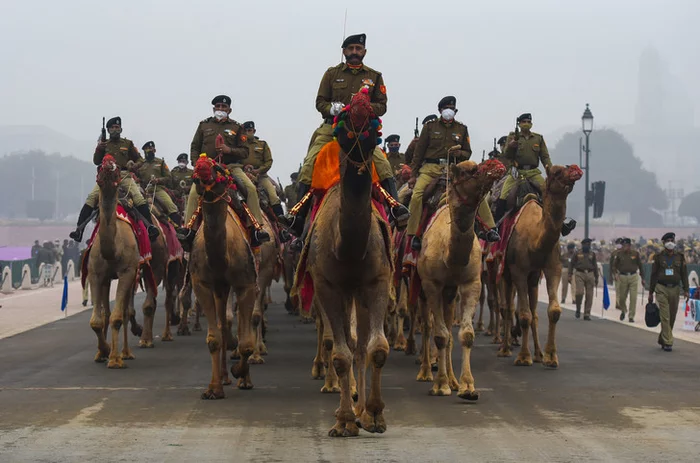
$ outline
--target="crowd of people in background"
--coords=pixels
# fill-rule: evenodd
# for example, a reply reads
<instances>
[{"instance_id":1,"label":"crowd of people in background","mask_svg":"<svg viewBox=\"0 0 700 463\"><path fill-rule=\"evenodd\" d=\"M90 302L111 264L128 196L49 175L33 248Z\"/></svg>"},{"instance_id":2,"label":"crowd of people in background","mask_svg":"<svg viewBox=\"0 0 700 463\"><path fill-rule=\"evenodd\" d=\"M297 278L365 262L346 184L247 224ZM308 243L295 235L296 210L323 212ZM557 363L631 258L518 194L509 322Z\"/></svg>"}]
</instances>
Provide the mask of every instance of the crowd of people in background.
<instances>
[{"instance_id":1,"label":"crowd of people in background","mask_svg":"<svg viewBox=\"0 0 700 463\"><path fill-rule=\"evenodd\" d=\"M652 264L655 253L663 250L663 244L660 239L647 239L640 237L636 239L631 237L632 248L638 251L642 258L642 262ZM687 264L700 264L700 239L690 235L689 237L677 240L676 250L683 253ZM614 240L607 241L605 240L593 240L591 244L591 249L596 253L597 261L603 263L609 263L612 252L616 250L617 246ZM573 243L577 250L581 248L580 240L561 240L561 251L563 255L566 251L567 244Z\"/></svg>"},{"instance_id":2,"label":"crowd of people in background","mask_svg":"<svg viewBox=\"0 0 700 463\"><path fill-rule=\"evenodd\" d=\"M37 239L31 249L31 256L35 261L36 269L43 269L39 277L39 281L42 286L53 286L53 281L55 270L54 265L61 265L62 275L66 274L68 260L72 260L78 269L81 251L76 242L72 240L64 239L62 246L58 239L52 241L45 241L41 245Z\"/></svg>"}]
</instances>

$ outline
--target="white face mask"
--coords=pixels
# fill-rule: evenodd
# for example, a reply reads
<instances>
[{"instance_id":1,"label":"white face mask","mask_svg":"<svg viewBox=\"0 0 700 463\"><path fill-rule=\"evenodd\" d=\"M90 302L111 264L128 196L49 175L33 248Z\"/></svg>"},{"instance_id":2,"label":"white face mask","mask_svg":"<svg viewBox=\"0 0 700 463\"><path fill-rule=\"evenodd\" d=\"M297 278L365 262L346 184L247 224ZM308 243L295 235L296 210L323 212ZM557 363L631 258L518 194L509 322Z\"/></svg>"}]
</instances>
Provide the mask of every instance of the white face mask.
<instances>
[{"instance_id":1,"label":"white face mask","mask_svg":"<svg viewBox=\"0 0 700 463\"><path fill-rule=\"evenodd\" d=\"M446 108L441 111L441 115L443 119L447 121L451 121L453 120L455 115L455 111L454 110L450 108Z\"/></svg>"},{"instance_id":2,"label":"white face mask","mask_svg":"<svg viewBox=\"0 0 700 463\"><path fill-rule=\"evenodd\" d=\"M622 244L617 244L616 247L616 249L620 249L622 248Z\"/></svg>"},{"instance_id":3,"label":"white face mask","mask_svg":"<svg viewBox=\"0 0 700 463\"><path fill-rule=\"evenodd\" d=\"M220 111L214 111L214 117L219 121L224 119L227 118L228 115L226 111L224 111L218 110Z\"/></svg>"},{"instance_id":4,"label":"white face mask","mask_svg":"<svg viewBox=\"0 0 700 463\"><path fill-rule=\"evenodd\" d=\"M178 164L179 166L184 168L187 167L187 163L185 162L179 162Z\"/></svg>"},{"instance_id":5,"label":"white face mask","mask_svg":"<svg viewBox=\"0 0 700 463\"><path fill-rule=\"evenodd\" d=\"M672 250L674 249L676 245L675 242L669 241L670 242L666 242L664 245L667 250Z\"/></svg>"}]
</instances>

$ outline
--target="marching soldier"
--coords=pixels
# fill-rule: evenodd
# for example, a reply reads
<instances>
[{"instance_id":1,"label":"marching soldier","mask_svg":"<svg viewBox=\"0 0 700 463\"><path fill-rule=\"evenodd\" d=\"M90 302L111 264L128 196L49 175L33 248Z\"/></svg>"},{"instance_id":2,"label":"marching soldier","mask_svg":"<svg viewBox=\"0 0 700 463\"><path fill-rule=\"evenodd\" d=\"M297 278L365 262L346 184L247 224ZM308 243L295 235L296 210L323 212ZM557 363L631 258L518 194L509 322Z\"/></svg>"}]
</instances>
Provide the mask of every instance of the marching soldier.
<instances>
[{"instance_id":1,"label":"marching soldier","mask_svg":"<svg viewBox=\"0 0 700 463\"><path fill-rule=\"evenodd\" d=\"M615 249L611 253L610 257L609 262L610 275L613 279L616 291L616 309L620 310L620 293L617 280L612 270L613 268L613 262L617 253L622 247L622 242L623 238L620 237L615 240ZM622 321L625 318L621 318Z\"/></svg>"},{"instance_id":2,"label":"marching soldier","mask_svg":"<svg viewBox=\"0 0 700 463\"><path fill-rule=\"evenodd\" d=\"M154 193L154 198L163 208L170 219L176 227L180 227L180 215L177 208L165 188L170 186L172 181L170 172L164 159L155 157L156 149L153 141L148 141L142 147L145 156L145 160L138 168L136 172L146 193Z\"/></svg>"},{"instance_id":3,"label":"marching soldier","mask_svg":"<svg viewBox=\"0 0 700 463\"><path fill-rule=\"evenodd\" d=\"M412 175L416 179L409 207L410 214L406 234L412 237L411 248L417 251L421 249L421 239L416 235L420 224L423 206L423 192L433 179L440 176L448 162L459 162L470 159L472 153L467 126L455 120L456 108L456 97L448 96L440 100L438 106L441 116L438 120L427 123L422 130L414 154L411 167ZM480 205L478 211L480 217L490 229L486 236L487 241L498 241L499 237L488 203L485 199Z\"/></svg>"},{"instance_id":4,"label":"marching soldier","mask_svg":"<svg viewBox=\"0 0 700 463\"><path fill-rule=\"evenodd\" d=\"M597 262L595 254L591 250L591 238L586 238L581 243L581 251L574 254L569 265L568 280L571 282L574 270L576 271L576 281L575 285L576 301L576 310L575 317L580 319L581 307L585 291L585 303L584 320L591 321L590 315L593 301L593 291L599 280L599 276Z\"/></svg>"},{"instance_id":5,"label":"marching soldier","mask_svg":"<svg viewBox=\"0 0 700 463\"><path fill-rule=\"evenodd\" d=\"M399 151L401 146L400 141L400 136L396 134L388 135L385 140L387 145L387 159L388 159L393 173L395 177L400 173L401 165L405 163L405 155Z\"/></svg>"},{"instance_id":6,"label":"marching soldier","mask_svg":"<svg viewBox=\"0 0 700 463\"><path fill-rule=\"evenodd\" d=\"M153 225L148 205L131 175L128 169L138 167L143 161L132 141L121 136L122 131L121 118L117 116L108 120L106 126L109 133L108 141L98 141L93 157L93 162L96 166L100 166L105 155L111 155L121 171L121 186L125 188L131 198L136 209L147 223L149 237L152 241L156 239L159 233L157 228ZM84 205L79 214L77 229L69 234L70 238L77 242L81 242L86 222L98 205L99 199L99 187L97 183L88 196Z\"/></svg>"},{"instance_id":7,"label":"marching soldier","mask_svg":"<svg viewBox=\"0 0 700 463\"><path fill-rule=\"evenodd\" d=\"M575 253L575 243L568 243L566 253L562 254L561 257L562 269L568 269L570 265L572 259ZM561 303L565 303L569 285L573 286L572 287L572 295L574 292L574 283L567 278L561 278Z\"/></svg>"},{"instance_id":8,"label":"marching soldier","mask_svg":"<svg viewBox=\"0 0 700 463\"><path fill-rule=\"evenodd\" d=\"M287 210L290 210L298 201L297 195L296 193L298 186L297 187L298 172L295 172L290 175L291 183L284 188L284 192L286 203Z\"/></svg>"},{"instance_id":9,"label":"marching soldier","mask_svg":"<svg viewBox=\"0 0 700 463\"><path fill-rule=\"evenodd\" d=\"M663 235L662 240L665 250L658 252L653 256L648 302L652 304L656 292L661 322L661 331L658 338L658 342L664 351L671 352L673 343L673 335L672 331L674 326L678 309L681 288L686 301L689 297L688 278L687 267L683 253L675 251L675 234L670 232Z\"/></svg>"},{"instance_id":10,"label":"marching soldier","mask_svg":"<svg viewBox=\"0 0 700 463\"><path fill-rule=\"evenodd\" d=\"M257 178L257 182L265 191L269 199L272 208L276 216L284 221L284 212L282 208L280 199L277 194L275 186L267 174L272 165L273 161L269 146L266 141L262 140L255 136L256 130L254 121L247 121L243 125L247 138L247 142L249 146L249 152L248 157L241 161L237 166L242 166L247 169L252 167L252 172Z\"/></svg>"},{"instance_id":11,"label":"marching soldier","mask_svg":"<svg viewBox=\"0 0 700 463\"><path fill-rule=\"evenodd\" d=\"M187 153L182 153L177 157L178 165L171 170L172 184L173 190L177 192L178 195L186 197L191 188L192 182L193 169L188 168L187 157L188 159Z\"/></svg>"},{"instance_id":12,"label":"marching soldier","mask_svg":"<svg viewBox=\"0 0 700 463\"><path fill-rule=\"evenodd\" d=\"M642 287L646 288L642 260L639 252L631 248L631 238L624 238L621 240L622 248L614 253L611 266L611 272L615 279L617 298L621 312L620 321L624 320L627 309L627 299L629 294L630 303L628 320L633 324L636 311L638 284L641 276Z\"/></svg>"}]
</instances>

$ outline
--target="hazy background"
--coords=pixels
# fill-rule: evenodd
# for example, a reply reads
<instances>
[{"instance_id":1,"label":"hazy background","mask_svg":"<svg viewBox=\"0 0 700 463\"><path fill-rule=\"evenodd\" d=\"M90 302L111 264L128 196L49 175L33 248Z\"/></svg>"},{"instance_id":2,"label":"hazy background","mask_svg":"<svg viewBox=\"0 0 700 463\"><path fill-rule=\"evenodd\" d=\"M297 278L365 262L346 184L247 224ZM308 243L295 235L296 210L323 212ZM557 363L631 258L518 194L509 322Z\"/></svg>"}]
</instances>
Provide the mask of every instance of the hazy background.
<instances>
[{"instance_id":1,"label":"hazy background","mask_svg":"<svg viewBox=\"0 0 700 463\"><path fill-rule=\"evenodd\" d=\"M221 92L234 98L232 117L239 121L255 119L260 137L269 141L275 161L271 173L286 182L303 158L311 134L321 121L313 102L324 70L340 62L344 14L347 5L347 34L367 32L367 65L383 72L389 98L384 133L400 133L404 149L412 136L415 118L433 113L441 96L455 94L459 111L457 118L469 126L474 153L490 149L493 138L508 133L518 113L533 112L534 130L544 135L551 149L566 131L580 131L580 117L587 102L594 113L596 129L615 128L628 140L645 168L656 172L662 189L671 186L690 192L700 186L692 171L699 141L697 109L700 105L700 30L696 27L700 4L697 0L644 1L624 0L439 1L364 1L346 2L126 0L109 4L85 0L4 2L0 25L0 155L36 148L89 160L104 116L121 115L125 137L133 139L139 148L146 140L155 140L158 151L173 167L177 153L187 152L198 122L211 114L210 99ZM591 139L592 164L606 162L596 155L595 131Z\"/></svg>"}]
</instances>

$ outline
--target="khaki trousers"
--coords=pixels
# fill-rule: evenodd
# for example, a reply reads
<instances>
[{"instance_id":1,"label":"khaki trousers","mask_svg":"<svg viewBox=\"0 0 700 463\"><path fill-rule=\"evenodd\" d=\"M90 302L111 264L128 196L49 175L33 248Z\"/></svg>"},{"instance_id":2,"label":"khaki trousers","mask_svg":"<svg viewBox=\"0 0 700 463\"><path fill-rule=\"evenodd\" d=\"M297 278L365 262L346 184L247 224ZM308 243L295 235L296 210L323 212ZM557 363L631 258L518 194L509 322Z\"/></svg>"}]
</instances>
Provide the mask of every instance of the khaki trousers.
<instances>
[{"instance_id":1,"label":"khaki trousers","mask_svg":"<svg viewBox=\"0 0 700 463\"><path fill-rule=\"evenodd\" d=\"M678 310L680 293L680 285L673 287L668 287L658 284L655 289L657 305L659 307L661 323L661 332L659 338L661 344L671 346L673 345L673 335L672 331L674 326Z\"/></svg>"},{"instance_id":2,"label":"khaki trousers","mask_svg":"<svg viewBox=\"0 0 700 463\"><path fill-rule=\"evenodd\" d=\"M584 315L590 315L593 301L593 294L595 283L595 277L593 271L586 272L577 270L575 274L576 285L575 292L577 300L585 294L585 306Z\"/></svg>"},{"instance_id":3,"label":"khaki trousers","mask_svg":"<svg viewBox=\"0 0 700 463\"><path fill-rule=\"evenodd\" d=\"M121 182L120 186L124 187L128 192L129 196L132 198L133 202L136 207L146 204L146 201L141 193L140 189L133 179L130 172L126 171L121 171ZM96 183L93 189L87 197L85 204L93 208L98 207L99 201L99 187Z\"/></svg>"},{"instance_id":4,"label":"khaki trousers","mask_svg":"<svg viewBox=\"0 0 700 463\"><path fill-rule=\"evenodd\" d=\"M627 300L629 295L630 300L629 309L629 319L635 319L638 290L639 275L636 273L631 275L619 275L616 284L616 289L618 296L619 308L623 313L627 313Z\"/></svg>"},{"instance_id":5,"label":"khaki trousers","mask_svg":"<svg viewBox=\"0 0 700 463\"><path fill-rule=\"evenodd\" d=\"M536 169L524 170L519 170L519 175L524 178L528 179L539 185L544 194L545 181L539 169L535 168ZM514 179L512 175L508 172L502 188L501 190L500 199L507 199L510 192L517 184L518 180Z\"/></svg>"},{"instance_id":6,"label":"khaki trousers","mask_svg":"<svg viewBox=\"0 0 700 463\"><path fill-rule=\"evenodd\" d=\"M156 187L155 194L155 198L159 205L165 208L165 212L169 215L178 212L177 208L167 192L161 187Z\"/></svg>"},{"instance_id":7,"label":"khaki trousers","mask_svg":"<svg viewBox=\"0 0 700 463\"><path fill-rule=\"evenodd\" d=\"M265 174L258 176L258 184L263 188L267 195L270 201L270 205L273 206L280 204L281 202L277 194L276 188L270 178Z\"/></svg>"}]
</instances>

